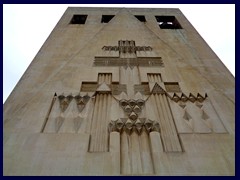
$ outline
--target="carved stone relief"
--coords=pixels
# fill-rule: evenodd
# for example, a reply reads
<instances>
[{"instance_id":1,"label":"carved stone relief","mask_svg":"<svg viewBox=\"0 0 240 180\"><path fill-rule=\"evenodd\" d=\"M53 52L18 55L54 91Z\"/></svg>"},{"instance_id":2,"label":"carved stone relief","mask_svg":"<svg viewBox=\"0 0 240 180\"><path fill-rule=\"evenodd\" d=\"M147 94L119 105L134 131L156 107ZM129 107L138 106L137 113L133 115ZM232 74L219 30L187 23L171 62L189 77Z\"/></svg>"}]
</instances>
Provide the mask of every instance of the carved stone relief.
<instances>
[{"instance_id":1,"label":"carved stone relief","mask_svg":"<svg viewBox=\"0 0 240 180\"><path fill-rule=\"evenodd\" d=\"M86 106L90 99L90 98L91 97L86 94L82 96L79 94L75 96L71 94L66 96L65 97L64 94L58 96L58 101L57 101L52 105L53 107L52 111L47 118L47 119L46 123L42 132L61 133L65 132L72 133L77 133L81 125L81 124L85 117L85 115L82 115L86 112L83 112L86 107ZM75 99L75 101L72 100Z\"/></svg>"}]
</instances>

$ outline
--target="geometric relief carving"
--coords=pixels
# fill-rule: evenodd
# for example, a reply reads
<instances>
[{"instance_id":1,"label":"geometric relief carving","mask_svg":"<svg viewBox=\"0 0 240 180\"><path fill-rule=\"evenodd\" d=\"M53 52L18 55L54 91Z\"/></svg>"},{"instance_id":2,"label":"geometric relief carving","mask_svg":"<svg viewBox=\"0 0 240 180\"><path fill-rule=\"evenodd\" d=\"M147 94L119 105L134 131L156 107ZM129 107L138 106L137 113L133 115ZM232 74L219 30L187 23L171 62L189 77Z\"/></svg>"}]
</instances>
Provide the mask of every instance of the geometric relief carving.
<instances>
[{"instance_id":1,"label":"geometric relief carving","mask_svg":"<svg viewBox=\"0 0 240 180\"><path fill-rule=\"evenodd\" d=\"M83 118L81 114L86 106L87 103L89 102L90 98L87 94L82 96L79 94L74 97L72 94L65 96L63 94L58 96L58 101L53 106L50 113L45 126L42 132L55 133L77 133L79 129L84 118ZM75 99L75 101L71 100Z\"/></svg>"},{"instance_id":2,"label":"geometric relief carving","mask_svg":"<svg viewBox=\"0 0 240 180\"><path fill-rule=\"evenodd\" d=\"M153 49L149 46L135 46L135 41L131 40L131 41L126 40L126 41L121 40L117 43L119 43L119 46L104 46L102 49L106 51L118 51L124 53L135 53L137 51L150 51Z\"/></svg>"},{"instance_id":3,"label":"geometric relief carving","mask_svg":"<svg viewBox=\"0 0 240 180\"><path fill-rule=\"evenodd\" d=\"M192 118L186 110L185 111L183 117L183 118L187 124L192 130L193 128L193 122Z\"/></svg>"},{"instance_id":4,"label":"geometric relief carving","mask_svg":"<svg viewBox=\"0 0 240 180\"><path fill-rule=\"evenodd\" d=\"M90 98L88 95L82 96L84 97L80 96L80 94L74 97L76 101L79 112L81 113L85 107Z\"/></svg>"},{"instance_id":5,"label":"geometric relief carving","mask_svg":"<svg viewBox=\"0 0 240 180\"><path fill-rule=\"evenodd\" d=\"M147 74L149 82L151 83L158 82L158 83L162 82L162 78L160 73L149 73Z\"/></svg>"},{"instance_id":6,"label":"geometric relief carving","mask_svg":"<svg viewBox=\"0 0 240 180\"><path fill-rule=\"evenodd\" d=\"M169 152L182 152L182 149L180 141L174 124L174 120L169 106L167 97L162 88L156 83L154 88L153 89L154 92L156 92L155 88L156 89L162 93L155 93L150 96L151 104L152 102L155 113L154 113L158 119L158 120L160 127L161 133L160 133L163 145L164 151Z\"/></svg>"},{"instance_id":7,"label":"geometric relief carving","mask_svg":"<svg viewBox=\"0 0 240 180\"><path fill-rule=\"evenodd\" d=\"M151 94L164 94L167 92L158 84L160 83L155 83L155 84L151 92L153 93Z\"/></svg>"},{"instance_id":8,"label":"geometric relief carving","mask_svg":"<svg viewBox=\"0 0 240 180\"><path fill-rule=\"evenodd\" d=\"M177 103L173 102L175 101L170 101L170 104L172 109L175 122L179 133L227 133L226 129L223 124L221 120L211 103L209 98L205 97L201 96L203 95L198 94L197 97L190 94L190 98L187 99L190 100L186 102L180 101ZM195 99L194 101L192 100Z\"/></svg>"},{"instance_id":9,"label":"geometric relief carving","mask_svg":"<svg viewBox=\"0 0 240 180\"><path fill-rule=\"evenodd\" d=\"M153 131L161 132L160 131L160 127L158 122L149 119L143 118L139 118L135 120L130 119L126 118L122 118L115 120L111 120L108 127L109 132L114 132L114 131L122 133L124 130L127 134L131 135L134 131L135 132L140 136L142 132L144 128L148 134Z\"/></svg>"},{"instance_id":10,"label":"geometric relief carving","mask_svg":"<svg viewBox=\"0 0 240 180\"><path fill-rule=\"evenodd\" d=\"M131 120L136 120L141 112L144 105L145 101L141 99L136 100L132 99L129 100L123 99L119 101L119 103L122 108L127 115Z\"/></svg>"},{"instance_id":11,"label":"geometric relief carving","mask_svg":"<svg viewBox=\"0 0 240 180\"><path fill-rule=\"evenodd\" d=\"M94 64L96 66L131 66L140 66L144 67L155 66L159 66L164 67L162 59L159 57L153 57L149 58L143 57L133 58L132 57L130 61L128 58L122 58L116 57L118 58L108 57L95 57Z\"/></svg>"},{"instance_id":12,"label":"geometric relief carving","mask_svg":"<svg viewBox=\"0 0 240 180\"><path fill-rule=\"evenodd\" d=\"M74 129L76 133L77 133L80 128L82 122L84 118L80 117L81 116L76 116L78 117L74 118L73 122L74 120Z\"/></svg>"},{"instance_id":13,"label":"geometric relief carving","mask_svg":"<svg viewBox=\"0 0 240 180\"><path fill-rule=\"evenodd\" d=\"M69 95L65 97L64 95L60 95L59 97L58 95L58 98L60 102L60 107L62 112L64 112L68 107L73 98L73 96L71 95Z\"/></svg>"},{"instance_id":14,"label":"geometric relief carving","mask_svg":"<svg viewBox=\"0 0 240 180\"><path fill-rule=\"evenodd\" d=\"M161 58L162 57L136 57L136 52L139 51L152 51L152 48L149 46L135 46L135 41L131 40L121 40L119 41L118 42L118 46L104 46L102 49L105 51L119 51L119 56L117 57L103 57L105 56L99 57L95 57L94 64L96 66L121 66L125 67L130 66L128 67L137 66L163 66L163 62Z\"/></svg>"},{"instance_id":15,"label":"geometric relief carving","mask_svg":"<svg viewBox=\"0 0 240 180\"><path fill-rule=\"evenodd\" d=\"M55 121L55 126L56 130L55 128L56 132L58 132L62 125L65 119L64 117L60 116L56 118Z\"/></svg>"}]
</instances>

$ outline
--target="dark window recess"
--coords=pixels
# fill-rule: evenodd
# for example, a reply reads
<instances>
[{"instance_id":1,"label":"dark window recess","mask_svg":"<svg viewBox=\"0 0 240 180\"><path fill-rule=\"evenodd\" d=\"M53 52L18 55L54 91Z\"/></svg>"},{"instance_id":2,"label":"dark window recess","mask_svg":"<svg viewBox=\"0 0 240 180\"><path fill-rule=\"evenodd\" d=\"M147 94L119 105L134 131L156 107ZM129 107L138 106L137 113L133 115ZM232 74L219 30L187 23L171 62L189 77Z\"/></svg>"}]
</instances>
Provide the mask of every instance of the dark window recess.
<instances>
[{"instance_id":1,"label":"dark window recess","mask_svg":"<svg viewBox=\"0 0 240 180\"><path fill-rule=\"evenodd\" d=\"M163 29L182 29L181 25L179 23L175 17L176 16L155 16L160 28Z\"/></svg>"},{"instance_id":2,"label":"dark window recess","mask_svg":"<svg viewBox=\"0 0 240 180\"><path fill-rule=\"evenodd\" d=\"M108 23L114 16L115 15L102 15L101 23Z\"/></svg>"},{"instance_id":3,"label":"dark window recess","mask_svg":"<svg viewBox=\"0 0 240 180\"><path fill-rule=\"evenodd\" d=\"M141 15L135 15L135 16L138 20L142 22L146 22L145 16Z\"/></svg>"},{"instance_id":4,"label":"dark window recess","mask_svg":"<svg viewBox=\"0 0 240 180\"><path fill-rule=\"evenodd\" d=\"M85 24L87 17L87 15L73 15L73 19L72 17L70 24Z\"/></svg>"}]
</instances>

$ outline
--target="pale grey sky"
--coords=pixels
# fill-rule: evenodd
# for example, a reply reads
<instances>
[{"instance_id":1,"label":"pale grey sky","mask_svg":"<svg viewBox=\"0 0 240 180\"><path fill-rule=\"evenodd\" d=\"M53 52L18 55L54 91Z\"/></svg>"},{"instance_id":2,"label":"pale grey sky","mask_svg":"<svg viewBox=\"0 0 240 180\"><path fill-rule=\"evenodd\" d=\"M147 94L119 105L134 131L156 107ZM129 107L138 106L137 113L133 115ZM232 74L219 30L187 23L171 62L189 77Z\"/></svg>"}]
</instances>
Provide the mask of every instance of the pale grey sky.
<instances>
[{"instance_id":1,"label":"pale grey sky","mask_svg":"<svg viewBox=\"0 0 240 180\"><path fill-rule=\"evenodd\" d=\"M151 5L143 4L124 4L118 5L100 4L96 5L62 4L59 5L55 4L49 4L45 5L41 4L24 5L26 4L14 5L4 4L3 7L3 104L35 56L55 26L68 6L103 7L124 7L175 8L179 8L195 28L235 77L235 5L225 4L217 5L219 4L194 4L190 5L180 4L149 4Z\"/></svg>"}]
</instances>

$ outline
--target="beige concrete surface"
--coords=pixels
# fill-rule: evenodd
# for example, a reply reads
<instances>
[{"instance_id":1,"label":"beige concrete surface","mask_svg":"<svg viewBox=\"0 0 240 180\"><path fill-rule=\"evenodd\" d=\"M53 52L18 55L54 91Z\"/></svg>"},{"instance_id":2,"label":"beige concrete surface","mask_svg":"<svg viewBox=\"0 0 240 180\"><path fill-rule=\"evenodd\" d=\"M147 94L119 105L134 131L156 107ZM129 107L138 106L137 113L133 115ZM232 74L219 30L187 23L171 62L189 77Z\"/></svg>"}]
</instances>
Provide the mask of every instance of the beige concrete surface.
<instances>
[{"instance_id":1,"label":"beige concrete surface","mask_svg":"<svg viewBox=\"0 0 240 180\"><path fill-rule=\"evenodd\" d=\"M185 17L179 9L92 8L69 7L63 15L4 104L3 172L5 176L18 175L64 175L68 176L79 175L105 175L109 176L132 175L178 175L215 175L219 176L226 175L230 176L235 175L235 80L233 76ZM183 29L161 29L154 16L174 16ZM85 24L70 24L72 17L76 15L88 15ZM102 15L115 15L108 23L101 23ZM139 21L134 15L145 15L146 22Z\"/></svg>"}]
</instances>

